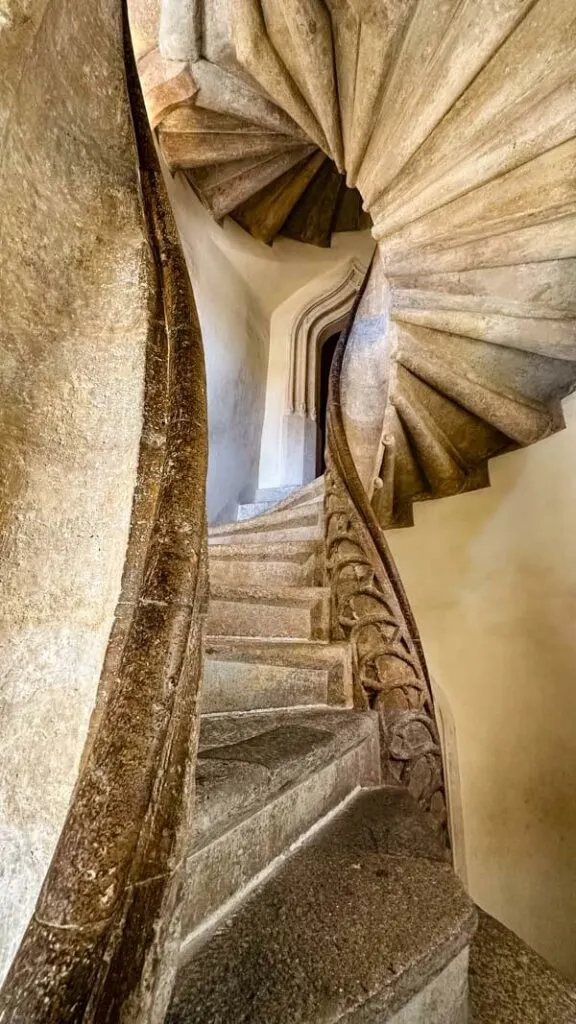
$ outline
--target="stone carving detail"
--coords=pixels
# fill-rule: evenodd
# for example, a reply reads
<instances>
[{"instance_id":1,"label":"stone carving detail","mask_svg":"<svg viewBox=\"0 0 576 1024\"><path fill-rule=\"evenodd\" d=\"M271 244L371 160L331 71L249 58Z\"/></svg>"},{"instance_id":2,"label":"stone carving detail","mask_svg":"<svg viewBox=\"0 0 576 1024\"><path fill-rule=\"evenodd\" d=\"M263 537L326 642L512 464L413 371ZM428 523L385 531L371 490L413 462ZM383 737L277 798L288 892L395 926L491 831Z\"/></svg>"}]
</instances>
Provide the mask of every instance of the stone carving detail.
<instances>
[{"instance_id":1,"label":"stone carving detail","mask_svg":"<svg viewBox=\"0 0 576 1024\"><path fill-rule=\"evenodd\" d=\"M310 301L300 313L292 328L290 340L290 359L287 402L288 412L308 416L315 421L317 417L317 403L316 386L318 353L320 345L328 333L335 333L348 317L366 272L366 267L353 258L346 267L342 276L335 286Z\"/></svg>"},{"instance_id":2,"label":"stone carving detail","mask_svg":"<svg viewBox=\"0 0 576 1024\"><path fill-rule=\"evenodd\" d=\"M325 491L325 524L326 568L331 594L331 632L334 639L347 640L351 646L356 705L378 711L381 726L384 783L392 785L403 785L443 826L447 820L441 750L427 668L412 613L383 533L377 521L355 466L346 435L340 399L341 370L350 328L340 338L331 371L326 456Z\"/></svg>"},{"instance_id":3,"label":"stone carving detail","mask_svg":"<svg viewBox=\"0 0 576 1024\"><path fill-rule=\"evenodd\" d=\"M385 784L406 786L415 798L444 824L446 815L441 753L425 665L418 641L411 636L392 583L378 559L369 534L359 518L344 482L335 471L332 459L328 456L325 505L327 568L332 593L333 635L349 641L352 646L356 702L379 712L384 743Z\"/></svg>"}]
</instances>

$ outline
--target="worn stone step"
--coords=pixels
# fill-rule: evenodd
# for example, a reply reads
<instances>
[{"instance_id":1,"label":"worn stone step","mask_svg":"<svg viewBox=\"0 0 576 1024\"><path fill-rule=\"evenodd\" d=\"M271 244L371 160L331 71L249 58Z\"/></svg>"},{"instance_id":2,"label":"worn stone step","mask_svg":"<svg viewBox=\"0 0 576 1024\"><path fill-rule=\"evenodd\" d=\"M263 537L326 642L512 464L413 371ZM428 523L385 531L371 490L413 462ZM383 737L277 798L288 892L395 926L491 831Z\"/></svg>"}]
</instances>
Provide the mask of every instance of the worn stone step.
<instances>
[{"instance_id":1,"label":"worn stone step","mask_svg":"<svg viewBox=\"0 0 576 1024\"><path fill-rule=\"evenodd\" d=\"M208 542L210 550L214 545L231 544L252 544L271 543L278 544L322 540L323 532L321 522L310 525L282 526L275 527L273 523L268 523L266 529L256 530L238 530L243 524L233 524L227 527L227 532L216 534L209 533Z\"/></svg>"},{"instance_id":2,"label":"worn stone step","mask_svg":"<svg viewBox=\"0 0 576 1024\"><path fill-rule=\"evenodd\" d=\"M211 545L209 557L209 571L212 584L235 585L240 583L291 586L297 585L310 586L323 583L324 545L316 541L288 542L283 544L263 542Z\"/></svg>"},{"instance_id":3,"label":"worn stone step","mask_svg":"<svg viewBox=\"0 0 576 1024\"><path fill-rule=\"evenodd\" d=\"M315 823L350 795L360 785L376 785L380 777L378 725L376 715L350 710L310 710L202 717L196 777L197 796L187 868L183 910L183 936L189 936L208 916L222 909L223 905L246 886Z\"/></svg>"},{"instance_id":4,"label":"worn stone step","mask_svg":"<svg viewBox=\"0 0 576 1024\"><path fill-rule=\"evenodd\" d=\"M471 948L470 967L470 996L472 1015L471 1024L576 1024L576 986L568 981L530 947L506 927L482 911L479 911L479 927Z\"/></svg>"},{"instance_id":5,"label":"worn stone step","mask_svg":"<svg viewBox=\"0 0 576 1024\"><path fill-rule=\"evenodd\" d=\"M349 645L336 643L236 641L225 638L207 640L205 647L204 675L202 693L202 713L218 713L321 704L352 706L352 678Z\"/></svg>"},{"instance_id":6,"label":"worn stone step","mask_svg":"<svg viewBox=\"0 0 576 1024\"><path fill-rule=\"evenodd\" d=\"M213 543L215 538L230 534L239 537L246 534L267 531L307 527L317 527L321 526L323 510L323 503L322 498L315 495L311 499L294 506L283 508L275 508L252 519L230 524L223 524L210 527L209 535Z\"/></svg>"},{"instance_id":7,"label":"worn stone step","mask_svg":"<svg viewBox=\"0 0 576 1024\"><path fill-rule=\"evenodd\" d=\"M329 638L329 589L321 587L302 587L254 586L233 587L211 584L211 593L206 626L206 636L253 637L281 637L306 640Z\"/></svg>"},{"instance_id":8,"label":"worn stone step","mask_svg":"<svg viewBox=\"0 0 576 1024\"><path fill-rule=\"evenodd\" d=\"M467 971L468 947L476 925L476 910L445 859L443 844L430 821L405 790L381 788L364 791L306 841L216 929L198 935L185 946L166 1024L333 1024L345 1019L348 1024L465 1024L467 1013Z\"/></svg>"}]
</instances>

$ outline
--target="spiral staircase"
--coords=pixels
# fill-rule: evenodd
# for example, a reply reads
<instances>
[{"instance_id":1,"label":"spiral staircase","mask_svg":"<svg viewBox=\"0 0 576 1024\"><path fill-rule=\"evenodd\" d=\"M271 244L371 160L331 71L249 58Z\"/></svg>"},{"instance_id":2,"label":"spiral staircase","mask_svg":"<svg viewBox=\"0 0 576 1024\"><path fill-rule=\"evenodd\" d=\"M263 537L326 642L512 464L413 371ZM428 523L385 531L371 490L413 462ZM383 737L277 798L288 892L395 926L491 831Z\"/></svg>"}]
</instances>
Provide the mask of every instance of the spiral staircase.
<instances>
[{"instance_id":1,"label":"spiral staircase","mask_svg":"<svg viewBox=\"0 0 576 1024\"><path fill-rule=\"evenodd\" d=\"M364 488L347 441L339 398L332 388L326 481L258 518L209 530L210 588L195 807L191 809L196 743L194 726L205 596L205 398L199 324L144 114L125 21L124 48L113 40L121 17L102 1L69 7L78 29L77 69L94 55L93 21L112 76L100 96L113 133L128 138L128 103L116 107L125 71L139 167L138 200L150 256L140 284L150 328L140 461L122 594L103 669L105 700L84 757L66 821L33 916L0 996L2 1024L82 1022L200 1024L466 1024L505 1024L575 1024L576 991L513 935L477 910L454 875L446 842L446 790L429 680L416 628L380 527L411 525L413 503L486 487L490 458L544 438L562 427L561 400L576 386L576 113L575 8L566 0L168 0L160 12L154 0L134 0L129 11L134 52L150 125L169 171L181 172L217 221L228 215L264 244L280 235L327 247L334 232L372 227L378 253L332 378L340 380L343 354L356 332L384 348L388 359L373 477ZM76 101L68 79L51 73L41 99L57 94L67 137L85 147L91 132L69 133L65 117ZM43 14L40 26L57 54L65 28ZM41 175L17 133L26 156L17 169ZM111 180L128 192L126 166Z\"/></svg>"},{"instance_id":2,"label":"spiral staircase","mask_svg":"<svg viewBox=\"0 0 576 1024\"><path fill-rule=\"evenodd\" d=\"M575 10L562 0L449 1L313 0L194 0L190 6L167 2L155 32L132 12L138 66L150 120L170 173L181 172L216 221L228 216L268 246L279 236L328 247L333 233L371 228L378 248L351 330L387 349L387 369L373 474L361 477L380 527L412 526L414 503L489 486L489 459L542 439L563 427L561 401L576 385L576 111ZM231 800L228 757L241 775L254 757L274 776L286 770L294 744L289 806L274 788L242 809L222 812L222 822L196 841L189 930L168 1019L173 1024L232 1022L391 1021L460 1024L467 1018L469 976L474 1022L576 1018L574 992L556 977L548 1005L520 967L531 952L484 915L475 939L474 911L443 864L446 855L430 822L444 817L443 785L427 675L410 644L382 670L408 617L377 592L370 555L354 533L355 515L371 518L361 501L348 519L346 490L336 495L335 516L344 546L345 609L334 632L336 557L330 538L332 468L328 474L326 520L322 480L252 519L209 530L211 583L198 783L201 802ZM302 810L329 770L313 750L322 732L329 747L332 779L310 817ZM369 708L382 725L374 763L365 718L355 724L353 706ZM429 896L416 895L408 862L426 877L427 892L444 888L442 914ZM371 631L382 618L382 601L396 629L376 651ZM394 885L372 888L366 878L390 874L390 854L398 859ZM368 571L358 605L349 596ZM414 898L420 920L417 926L406 906ZM533 982L549 969L535 960ZM430 914L439 926L434 936L426 930Z\"/></svg>"},{"instance_id":3,"label":"spiral staircase","mask_svg":"<svg viewBox=\"0 0 576 1024\"><path fill-rule=\"evenodd\" d=\"M164 39L163 54L152 34L139 29L137 4L133 18L140 72L150 116L169 169L182 171L217 220L229 214L258 238L270 243L277 234L327 246L331 233L371 223L390 293L390 366L381 479L374 501L382 526L411 525L413 502L472 490L489 484L488 462L494 456L545 438L563 426L561 400L576 384L575 129L574 9L562 0L495 2L354 2L350 0L252 0L193 5L195 31L181 17L179 33Z\"/></svg>"}]
</instances>

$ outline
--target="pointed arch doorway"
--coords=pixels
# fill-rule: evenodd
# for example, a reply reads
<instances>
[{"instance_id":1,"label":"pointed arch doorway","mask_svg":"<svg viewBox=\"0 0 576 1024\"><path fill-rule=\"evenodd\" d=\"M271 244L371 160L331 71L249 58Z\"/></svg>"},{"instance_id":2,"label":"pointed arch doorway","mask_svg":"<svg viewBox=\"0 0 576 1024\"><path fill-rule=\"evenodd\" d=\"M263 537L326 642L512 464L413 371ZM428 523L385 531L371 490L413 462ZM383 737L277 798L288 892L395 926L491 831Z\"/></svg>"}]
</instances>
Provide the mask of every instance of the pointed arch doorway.
<instances>
[{"instance_id":1,"label":"pointed arch doorway","mask_svg":"<svg viewBox=\"0 0 576 1024\"><path fill-rule=\"evenodd\" d=\"M261 487L298 486L309 483L324 471L325 421L329 372L338 337L345 326L367 268L356 258L348 261L329 282L319 282L320 288L311 296L309 287L303 291L301 303L292 305L289 322L282 320L282 337L277 338L278 350L271 352L267 396L267 423L265 418L263 437L269 453L276 444L277 471L273 478L263 478L263 462L261 458ZM281 404L281 392L271 390L272 378L278 382L278 367L282 357L285 361L283 412ZM271 429L274 415L279 416L277 434Z\"/></svg>"}]
</instances>

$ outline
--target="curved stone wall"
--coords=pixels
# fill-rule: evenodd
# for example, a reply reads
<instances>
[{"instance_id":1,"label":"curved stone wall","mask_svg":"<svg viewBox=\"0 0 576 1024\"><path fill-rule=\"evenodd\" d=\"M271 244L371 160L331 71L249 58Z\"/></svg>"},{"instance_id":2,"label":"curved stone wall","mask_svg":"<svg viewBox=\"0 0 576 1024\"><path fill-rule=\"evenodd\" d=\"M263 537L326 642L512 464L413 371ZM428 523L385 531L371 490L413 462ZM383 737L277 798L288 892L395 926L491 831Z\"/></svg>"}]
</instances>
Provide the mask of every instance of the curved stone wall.
<instances>
[{"instance_id":1,"label":"curved stone wall","mask_svg":"<svg viewBox=\"0 0 576 1024\"><path fill-rule=\"evenodd\" d=\"M114 0L98 0L86 5L64 0L48 4L33 0L26 21L16 5L0 29L0 55L6 92L0 99L5 134L0 182L0 267L2 320L0 324L0 447L2 562L0 581L0 743L3 769L0 778L0 862L3 908L0 938L0 976L5 972L31 914L67 810L77 772L119 590L128 531L140 436L146 330L145 253L137 196L136 167L121 59L110 59L121 44L120 5Z\"/></svg>"}]
</instances>

